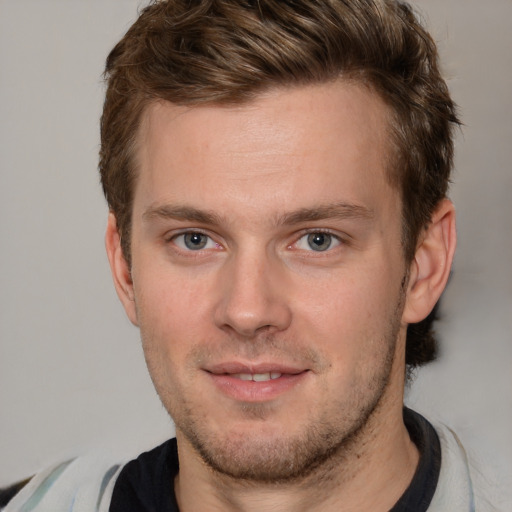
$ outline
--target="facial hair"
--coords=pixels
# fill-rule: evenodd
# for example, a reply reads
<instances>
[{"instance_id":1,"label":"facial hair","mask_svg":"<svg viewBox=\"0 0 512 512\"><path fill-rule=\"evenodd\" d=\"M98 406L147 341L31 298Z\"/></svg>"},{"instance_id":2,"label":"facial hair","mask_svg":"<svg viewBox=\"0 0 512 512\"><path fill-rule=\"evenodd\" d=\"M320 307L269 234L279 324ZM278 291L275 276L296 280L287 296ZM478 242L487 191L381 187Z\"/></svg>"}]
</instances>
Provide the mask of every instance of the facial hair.
<instances>
[{"instance_id":1,"label":"facial hair","mask_svg":"<svg viewBox=\"0 0 512 512\"><path fill-rule=\"evenodd\" d=\"M363 388L353 390L352 397L342 397L330 404L323 414L306 424L298 435L274 437L263 435L265 419L272 416L274 406L270 404L250 403L241 405L245 417L255 421L255 436L239 435L224 436L212 433L208 427L208 419L186 404L182 404L182 413L175 417L176 428L187 440L200 456L204 463L215 472L240 481L277 484L304 480L322 468L324 471L355 454L363 438L372 435L368 432L369 420L376 412L388 386L392 369L399 324L395 322L386 337L374 345L382 347L381 364L368 379Z\"/></svg>"},{"instance_id":2,"label":"facial hair","mask_svg":"<svg viewBox=\"0 0 512 512\"><path fill-rule=\"evenodd\" d=\"M214 432L210 427L207 415L187 397L196 395L192 388L178 393L163 388L153 379L161 400L175 423L178 440L184 438L213 472L238 482L271 484L275 485L306 481L316 474L326 478L330 471L358 458L359 452L373 435L372 417L378 413L391 380L406 288L402 282L401 292L385 332L378 338L370 341L371 353L368 357L371 361L363 372L364 378L357 381L349 390L320 408L322 413L306 419L297 433L286 433L271 437L265 429L265 421L272 417L278 405L270 403L245 403L239 405L244 418L254 420L254 435L249 435L245 432ZM190 369L201 367L203 361L220 360L225 356L239 355L250 360L262 355L270 359L296 361L320 373L329 366L329 361L319 352L311 348L302 348L295 343L267 333L245 343L238 340L227 341L222 347L212 348L212 344L205 343L192 349L187 359ZM153 348L147 345L144 350L151 376L171 371L157 354L150 355Z\"/></svg>"}]
</instances>

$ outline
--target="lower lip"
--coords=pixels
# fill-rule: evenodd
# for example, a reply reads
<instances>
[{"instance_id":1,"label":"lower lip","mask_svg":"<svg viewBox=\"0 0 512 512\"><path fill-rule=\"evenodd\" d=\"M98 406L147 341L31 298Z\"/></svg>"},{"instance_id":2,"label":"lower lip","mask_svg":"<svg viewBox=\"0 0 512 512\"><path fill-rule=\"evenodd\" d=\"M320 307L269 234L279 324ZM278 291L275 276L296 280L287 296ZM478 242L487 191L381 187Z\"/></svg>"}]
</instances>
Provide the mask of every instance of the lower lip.
<instances>
[{"instance_id":1,"label":"lower lip","mask_svg":"<svg viewBox=\"0 0 512 512\"><path fill-rule=\"evenodd\" d=\"M262 382L250 381L246 381L239 379L227 374L213 374L209 373L209 375L218 389L225 395L235 400L243 402L263 402L272 400L285 393L303 382L307 378L308 370L297 374L283 374L281 377Z\"/></svg>"}]
</instances>

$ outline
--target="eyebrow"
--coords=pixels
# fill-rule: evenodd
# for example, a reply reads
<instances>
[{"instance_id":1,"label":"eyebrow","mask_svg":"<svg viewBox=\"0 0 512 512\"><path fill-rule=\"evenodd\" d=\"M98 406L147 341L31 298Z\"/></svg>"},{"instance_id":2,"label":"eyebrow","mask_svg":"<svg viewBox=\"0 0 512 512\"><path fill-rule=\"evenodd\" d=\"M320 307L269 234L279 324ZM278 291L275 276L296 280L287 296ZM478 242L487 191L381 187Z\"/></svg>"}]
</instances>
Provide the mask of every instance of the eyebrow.
<instances>
[{"instance_id":1,"label":"eyebrow","mask_svg":"<svg viewBox=\"0 0 512 512\"><path fill-rule=\"evenodd\" d=\"M192 207L184 206L175 206L166 205L162 206L156 206L148 208L143 214L143 220L162 219L172 219L182 221L192 221L204 224L220 224L222 219L216 214L212 212L197 209Z\"/></svg>"},{"instance_id":2,"label":"eyebrow","mask_svg":"<svg viewBox=\"0 0 512 512\"><path fill-rule=\"evenodd\" d=\"M372 209L356 204L342 202L337 204L320 205L316 207L299 209L299 210L282 215L279 219L279 224L290 225L322 220L329 219L356 219L369 220L374 217L374 213Z\"/></svg>"},{"instance_id":3,"label":"eyebrow","mask_svg":"<svg viewBox=\"0 0 512 512\"><path fill-rule=\"evenodd\" d=\"M275 225L294 225L309 222L331 219L356 219L369 220L374 217L374 213L372 209L356 204L342 202L340 203L322 205L299 209L291 212L279 215L275 221ZM190 221L202 224L215 225L223 224L223 217L213 212L182 205L174 206L170 205L150 206L143 214L143 219L149 221L153 219L171 219L181 221Z\"/></svg>"}]
</instances>

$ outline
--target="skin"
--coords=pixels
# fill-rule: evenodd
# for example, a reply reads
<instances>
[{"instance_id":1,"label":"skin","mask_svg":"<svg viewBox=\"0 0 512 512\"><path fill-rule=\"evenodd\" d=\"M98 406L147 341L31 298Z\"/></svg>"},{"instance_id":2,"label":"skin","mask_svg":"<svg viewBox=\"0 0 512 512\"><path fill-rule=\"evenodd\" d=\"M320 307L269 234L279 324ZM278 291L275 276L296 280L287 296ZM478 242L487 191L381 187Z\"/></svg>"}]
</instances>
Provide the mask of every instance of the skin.
<instances>
[{"instance_id":1,"label":"skin","mask_svg":"<svg viewBox=\"0 0 512 512\"><path fill-rule=\"evenodd\" d=\"M114 215L110 214L106 242L116 287L130 320L140 328L146 361L157 392L175 422L181 470L174 484L180 510L388 511L410 483L419 457L402 421L406 324L421 320L431 310L445 286L455 245L454 214L450 201L442 201L420 239L414 261L405 263L401 243L401 205L399 195L386 178L388 110L380 98L361 86L338 82L313 86L273 90L244 105L232 107L208 106L185 108L162 102L149 106L140 128L137 159L139 173L134 195L131 270L123 257ZM277 378L260 382L241 380L241 374L271 374Z\"/></svg>"}]
</instances>

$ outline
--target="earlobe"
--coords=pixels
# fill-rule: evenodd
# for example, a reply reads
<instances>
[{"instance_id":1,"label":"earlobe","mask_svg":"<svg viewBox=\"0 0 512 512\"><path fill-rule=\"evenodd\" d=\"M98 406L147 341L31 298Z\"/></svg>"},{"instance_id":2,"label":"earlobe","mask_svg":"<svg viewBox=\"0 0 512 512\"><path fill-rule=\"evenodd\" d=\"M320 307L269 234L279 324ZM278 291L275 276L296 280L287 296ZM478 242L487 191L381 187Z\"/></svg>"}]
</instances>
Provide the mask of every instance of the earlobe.
<instances>
[{"instance_id":1,"label":"earlobe","mask_svg":"<svg viewBox=\"0 0 512 512\"><path fill-rule=\"evenodd\" d=\"M123 253L120 235L117 226L117 222L114 214L110 211L108 219L105 237L105 245L113 279L117 294L123 305L129 319L134 325L138 326L134 297L133 283L130 269Z\"/></svg>"},{"instance_id":2,"label":"earlobe","mask_svg":"<svg viewBox=\"0 0 512 512\"><path fill-rule=\"evenodd\" d=\"M433 215L431 222L425 229L419 240L414 259L411 264L406 300L402 319L404 323L417 323L424 319L431 311L439 299L446 285L448 280L456 246L455 209L451 201L446 199L440 202Z\"/></svg>"}]
</instances>

